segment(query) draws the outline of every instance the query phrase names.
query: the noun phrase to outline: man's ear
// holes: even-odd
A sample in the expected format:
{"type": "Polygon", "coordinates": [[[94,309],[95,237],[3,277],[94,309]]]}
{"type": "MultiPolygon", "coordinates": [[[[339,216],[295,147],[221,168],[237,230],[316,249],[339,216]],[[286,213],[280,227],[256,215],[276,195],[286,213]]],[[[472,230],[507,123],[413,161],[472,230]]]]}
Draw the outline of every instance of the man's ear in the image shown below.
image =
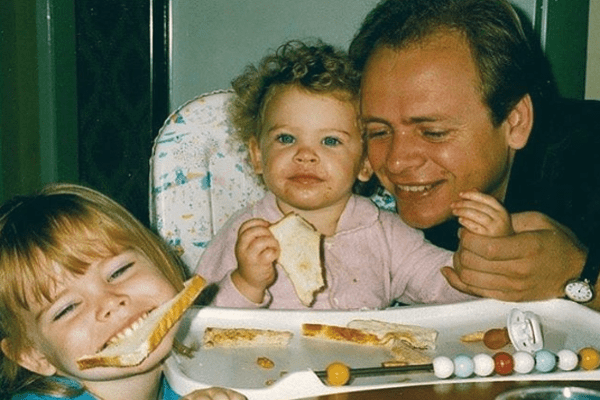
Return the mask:
{"type": "Polygon", "coordinates": [[[358,180],[362,182],[366,182],[370,179],[373,174],[373,170],[370,165],[370,163],[367,157],[366,156],[363,162],[363,165],[357,177],[358,180]]]}
{"type": "Polygon", "coordinates": [[[48,360],[45,355],[40,352],[36,349],[30,347],[22,351],[18,354],[14,354],[11,350],[9,340],[5,338],[0,342],[0,347],[5,356],[18,364],[22,367],[32,372],[45,376],[53,376],[56,372],[56,368],[48,360]]]}
{"type": "Polygon", "coordinates": [[[262,160],[262,155],[260,150],[260,146],[256,137],[252,137],[249,141],[248,145],[251,162],[253,167],[256,174],[259,175],[263,173],[262,160]]]}
{"type": "Polygon", "coordinates": [[[529,94],[526,94],[513,108],[509,114],[506,121],[508,125],[508,143],[511,148],[515,150],[522,149],[527,143],[531,133],[533,126],[534,112],[531,98],[529,94]]]}

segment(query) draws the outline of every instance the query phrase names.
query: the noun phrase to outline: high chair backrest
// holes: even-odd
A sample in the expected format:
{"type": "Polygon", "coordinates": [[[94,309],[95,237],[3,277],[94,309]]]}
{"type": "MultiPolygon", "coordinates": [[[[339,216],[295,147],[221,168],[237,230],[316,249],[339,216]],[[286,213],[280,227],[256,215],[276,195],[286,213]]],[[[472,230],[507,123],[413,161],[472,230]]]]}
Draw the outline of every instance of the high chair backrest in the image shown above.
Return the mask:
{"type": "Polygon", "coordinates": [[[200,96],[186,103],[170,115],[156,137],[150,161],[150,222],[157,233],[176,249],[191,273],[209,241],[232,214],[246,205],[259,199],[264,195],[265,190],[249,164],[245,146],[232,138],[233,130],[228,121],[226,108],[233,95],[231,91],[214,91],[200,96]]]}

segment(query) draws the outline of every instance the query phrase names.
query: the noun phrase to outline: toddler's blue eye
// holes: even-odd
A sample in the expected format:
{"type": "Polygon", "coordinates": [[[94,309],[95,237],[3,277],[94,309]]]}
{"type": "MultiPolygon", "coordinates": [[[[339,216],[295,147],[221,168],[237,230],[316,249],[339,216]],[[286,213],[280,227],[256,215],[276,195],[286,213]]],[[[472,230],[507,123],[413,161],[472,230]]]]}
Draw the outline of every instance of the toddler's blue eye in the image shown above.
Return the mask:
{"type": "Polygon", "coordinates": [[[277,139],[277,141],[283,144],[291,144],[295,142],[295,138],[292,135],[288,134],[279,134],[276,139],[277,139]]]}
{"type": "Polygon", "coordinates": [[[323,139],[322,143],[327,146],[335,146],[341,143],[341,142],[338,138],[334,137],[327,137],[323,139]]]}

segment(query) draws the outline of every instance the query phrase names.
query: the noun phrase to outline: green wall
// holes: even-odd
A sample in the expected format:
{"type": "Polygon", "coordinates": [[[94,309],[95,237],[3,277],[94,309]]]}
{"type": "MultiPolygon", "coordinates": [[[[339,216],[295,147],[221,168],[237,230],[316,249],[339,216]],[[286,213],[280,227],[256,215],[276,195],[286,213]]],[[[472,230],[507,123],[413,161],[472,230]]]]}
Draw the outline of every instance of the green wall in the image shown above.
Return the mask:
{"type": "MultiPolygon", "coordinates": [[[[347,47],[366,14],[379,0],[229,0],[225,1],[203,0],[172,0],[170,84],[170,110],[174,109],[197,95],[213,90],[228,88],[233,77],[240,73],[245,64],[256,61],[286,40],[316,36],[343,47],[347,47]]],[[[541,36],[561,92],[565,97],[584,98],[589,0],[511,0],[529,19],[541,36]]]]}
{"type": "Polygon", "coordinates": [[[319,37],[330,43],[346,48],[366,14],[377,4],[378,0],[231,0],[224,1],[203,0],[172,0],[171,106],[171,110],[199,94],[218,89],[229,88],[231,79],[240,73],[246,64],[256,62],[270,50],[275,49],[286,40],[319,37]]]}

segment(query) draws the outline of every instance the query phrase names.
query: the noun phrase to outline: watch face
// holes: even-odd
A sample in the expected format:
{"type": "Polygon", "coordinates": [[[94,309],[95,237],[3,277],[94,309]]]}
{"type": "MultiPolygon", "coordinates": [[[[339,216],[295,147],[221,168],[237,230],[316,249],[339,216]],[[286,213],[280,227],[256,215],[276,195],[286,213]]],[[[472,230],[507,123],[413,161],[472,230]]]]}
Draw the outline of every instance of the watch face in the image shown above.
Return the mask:
{"type": "Polygon", "coordinates": [[[568,283],[565,288],[565,293],[568,298],[572,300],[580,303],[584,303],[590,301],[593,297],[593,292],[590,285],[584,281],[574,281],[568,283]]]}

